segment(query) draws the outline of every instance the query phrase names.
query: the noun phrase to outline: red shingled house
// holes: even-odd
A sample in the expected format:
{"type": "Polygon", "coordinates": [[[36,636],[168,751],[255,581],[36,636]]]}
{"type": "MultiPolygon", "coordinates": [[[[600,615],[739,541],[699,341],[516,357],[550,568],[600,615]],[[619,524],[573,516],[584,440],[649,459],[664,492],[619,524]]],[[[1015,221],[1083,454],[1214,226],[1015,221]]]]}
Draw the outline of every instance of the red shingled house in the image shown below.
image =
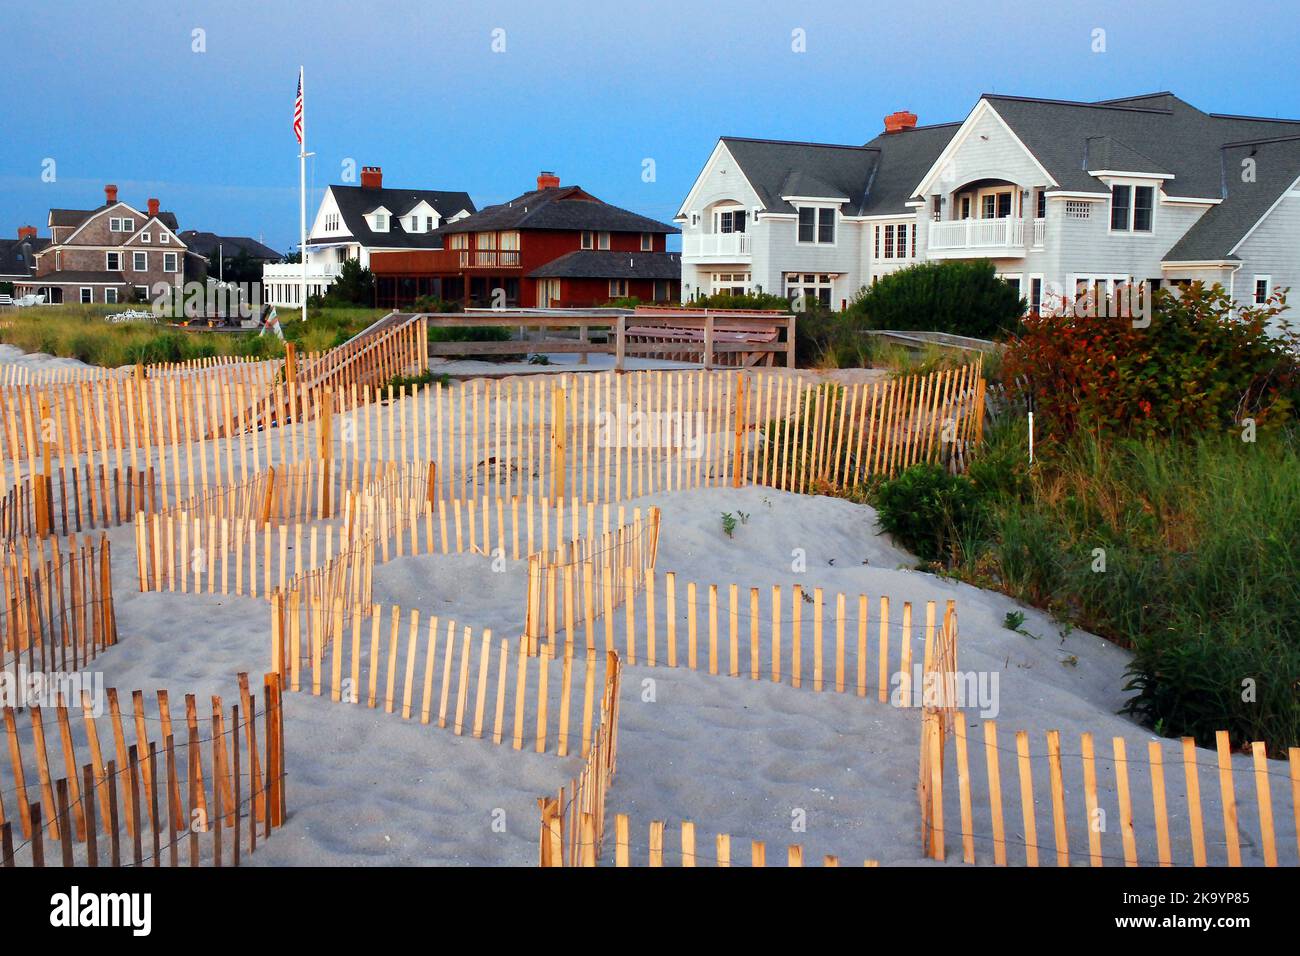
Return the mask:
{"type": "Polygon", "coordinates": [[[678,302],[680,297],[680,254],[666,252],[666,236],[679,229],[603,202],[577,186],[562,187],[556,175],[545,171],[538,176],[536,189],[505,203],[489,207],[437,229],[444,248],[372,253],[369,266],[375,278],[376,305],[392,308],[408,307],[423,295],[478,306],[502,305],[522,308],[587,307],[632,295],[646,302],[678,302]]]}

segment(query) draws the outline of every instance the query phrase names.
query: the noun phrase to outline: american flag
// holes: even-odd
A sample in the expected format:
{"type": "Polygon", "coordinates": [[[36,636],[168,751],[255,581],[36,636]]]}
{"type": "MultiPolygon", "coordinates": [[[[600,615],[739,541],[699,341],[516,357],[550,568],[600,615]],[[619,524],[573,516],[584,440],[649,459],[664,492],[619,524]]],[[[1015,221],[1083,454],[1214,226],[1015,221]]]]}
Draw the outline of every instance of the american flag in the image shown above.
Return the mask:
{"type": "Polygon", "coordinates": [[[294,108],[293,127],[297,140],[301,146],[303,142],[303,73],[301,67],[294,108]]]}

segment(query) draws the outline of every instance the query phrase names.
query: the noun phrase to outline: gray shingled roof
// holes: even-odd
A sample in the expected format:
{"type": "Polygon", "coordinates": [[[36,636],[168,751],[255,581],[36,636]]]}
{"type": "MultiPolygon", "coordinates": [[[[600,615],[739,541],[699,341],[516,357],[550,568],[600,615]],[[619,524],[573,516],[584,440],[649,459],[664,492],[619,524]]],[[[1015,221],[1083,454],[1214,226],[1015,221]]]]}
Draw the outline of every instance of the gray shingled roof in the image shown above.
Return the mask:
{"type": "Polygon", "coordinates": [[[681,275],[680,253],[627,252],[596,250],[583,250],[568,253],[529,273],[529,278],[586,278],[679,280],[681,275]]]}
{"type": "Polygon", "coordinates": [[[733,137],[722,138],[746,179],[757,192],[766,212],[792,213],[795,209],[782,196],[801,196],[844,200],[845,215],[908,214],[907,204],[917,183],[942,151],[960,124],[953,123],[915,128],[895,133],[883,133],[863,146],[809,143],[733,137]]]}
{"type": "Polygon", "coordinates": [[[37,237],[26,239],[8,239],[0,240],[0,277],[23,277],[30,276],[35,263],[35,256],[49,244],[49,237],[37,237]],[[25,243],[30,244],[31,256],[27,257],[23,249],[25,243]],[[19,260],[20,255],[24,261],[19,260]]]}
{"type": "Polygon", "coordinates": [[[1239,159],[1230,160],[1228,144],[1283,139],[1300,134],[1300,121],[1218,115],[1203,112],[1168,92],[1097,103],[1082,103],[991,95],[984,96],[1064,190],[1105,192],[1105,184],[1088,174],[1087,169],[1123,169],[1136,164],[1135,172],[1158,172],[1175,176],[1163,184],[1166,195],[1224,200],[1207,212],[1165,256],[1167,262],[1226,258],[1233,247],[1300,173],[1300,153],[1291,145],[1271,149],[1269,163],[1260,163],[1256,183],[1240,183],[1239,159]],[[1100,159],[1091,151],[1101,148],[1100,159]]]}
{"type": "MultiPolygon", "coordinates": [[[[49,216],[49,225],[78,227],[88,218],[110,207],[109,203],[90,210],[58,209],[51,209],[49,216]]],[[[164,225],[174,233],[178,233],[178,222],[174,213],[169,211],[160,211],[157,217],[164,225]]],[[[146,222],[150,219],[147,209],[141,210],[135,210],[135,214],[142,216],[146,222]]]]}
{"type": "MultiPolygon", "coordinates": [[[[440,232],[407,233],[401,219],[422,201],[428,202],[443,219],[465,210],[474,213],[476,208],[467,193],[462,191],[420,190],[331,185],[343,221],[355,240],[367,247],[442,249],[442,238],[440,232]],[[366,214],[382,205],[392,213],[389,232],[378,233],[371,230],[365,218],[366,214]]],[[[329,241],[324,237],[309,237],[308,243],[329,241]]]]}
{"type": "Polygon", "coordinates": [[[437,231],[442,234],[495,230],[548,230],[626,232],[666,234],[679,232],[675,227],[603,202],[575,185],[530,191],[508,202],[487,207],[470,217],[443,226],[437,231]]]}
{"type": "Polygon", "coordinates": [[[219,245],[224,257],[235,257],[243,250],[252,259],[277,260],[282,258],[281,254],[258,241],[248,237],[219,236],[215,233],[187,230],[179,235],[189,250],[205,258],[210,258],[217,253],[219,245]]]}
{"type": "Polygon", "coordinates": [[[1225,200],[1218,205],[1210,208],[1164,256],[1164,261],[1179,262],[1237,258],[1229,252],[1261,218],[1300,175],[1300,136],[1258,143],[1229,144],[1223,147],[1225,200]],[[1255,180],[1251,182],[1242,181],[1242,160],[1246,158],[1254,158],[1255,180]]]}

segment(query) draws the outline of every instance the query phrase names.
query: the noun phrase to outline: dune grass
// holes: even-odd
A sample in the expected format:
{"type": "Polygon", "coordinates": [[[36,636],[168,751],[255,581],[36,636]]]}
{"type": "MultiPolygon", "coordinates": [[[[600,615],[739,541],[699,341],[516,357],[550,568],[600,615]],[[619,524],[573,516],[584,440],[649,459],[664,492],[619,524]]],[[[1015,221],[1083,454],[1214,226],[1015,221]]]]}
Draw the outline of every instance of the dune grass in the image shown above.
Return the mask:
{"type": "Polygon", "coordinates": [[[1265,739],[1274,755],[1300,743],[1300,440],[1295,430],[1273,430],[1249,444],[1234,436],[1193,440],[1100,440],[1084,434],[1063,447],[1045,449],[1046,457],[1028,470],[1023,427],[1008,423],[991,431],[985,456],[971,472],[988,505],[981,521],[967,527],[954,571],[971,582],[998,589],[1134,650],[1129,710],[1162,734],[1193,736],[1212,747],[1214,730],[1227,729],[1236,744],[1265,739]]]}

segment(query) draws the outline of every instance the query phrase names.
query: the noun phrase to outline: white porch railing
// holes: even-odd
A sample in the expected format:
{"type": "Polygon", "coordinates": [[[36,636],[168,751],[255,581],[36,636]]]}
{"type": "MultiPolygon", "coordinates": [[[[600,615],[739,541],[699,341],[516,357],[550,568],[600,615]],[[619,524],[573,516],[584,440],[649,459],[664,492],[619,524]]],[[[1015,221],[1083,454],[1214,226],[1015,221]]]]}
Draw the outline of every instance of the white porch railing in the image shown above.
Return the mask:
{"type": "MultiPolygon", "coordinates": [[[[263,265],[263,281],[301,281],[303,273],[301,264],[295,263],[276,263],[263,265]]],[[[307,282],[330,282],[338,276],[341,265],[337,263],[321,264],[307,262],[307,282]]]]}
{"type": "Polygon", "coordinates": [[[749,257],[751,253],[750,236],[746,233],[687,234],[683,236],[683,256],[688,257],[721,256],[730,257],[749,257]]]}
{"type": "MultiPolygon", "coordinates": [[[[1026,227],[1023,219],[1009,217],[997,219],[969,219],[929,222],[928,248],[932,250],[948,250],[1012,248],[1023,249],[1026,244],[1026,227]]],[[[1034,248],[1043,247],[1045,240],[1045,219],[1034,219],[1029,233],[1029,238],[1034,248]]]]}

